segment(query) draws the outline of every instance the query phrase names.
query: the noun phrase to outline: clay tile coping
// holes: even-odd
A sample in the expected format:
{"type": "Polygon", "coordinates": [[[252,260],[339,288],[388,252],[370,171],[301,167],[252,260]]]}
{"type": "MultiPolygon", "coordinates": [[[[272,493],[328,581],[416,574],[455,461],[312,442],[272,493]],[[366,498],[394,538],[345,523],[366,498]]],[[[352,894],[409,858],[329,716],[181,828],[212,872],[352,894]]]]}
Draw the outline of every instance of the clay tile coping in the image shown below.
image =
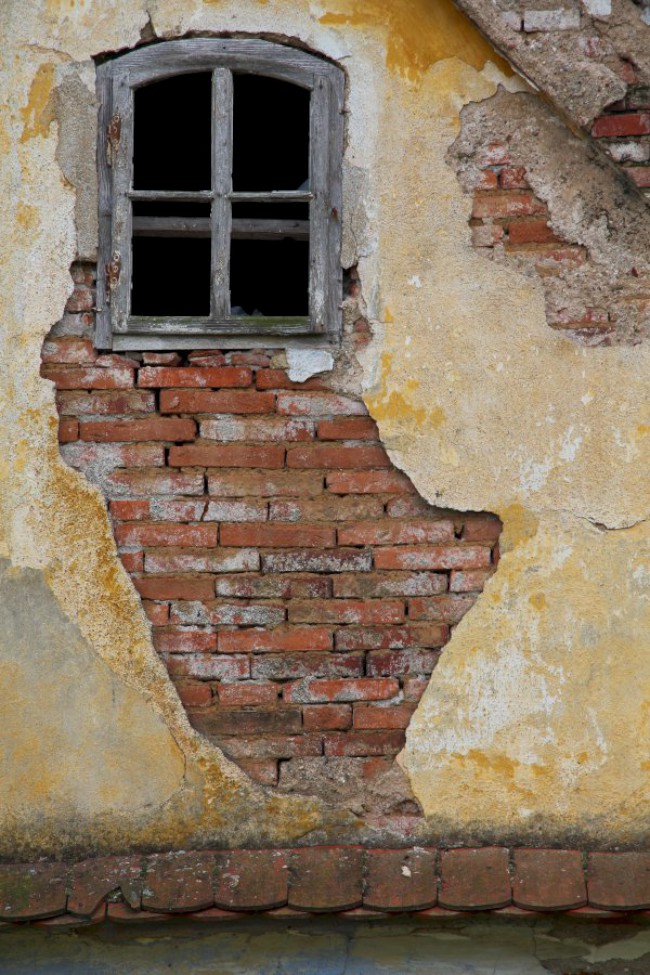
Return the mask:
{"type": "Polygon", "coordinates": [[[594,919],[650,910],[650,852],[586,853],[582,851],[499,847],[443,849],[432,848],[368,849],[356,845],[269,850],[195,851],[100,857],[71,863],[45,861],[0,864],[0,924],[31,922],[48,926],[83,925],[108,919],[118,922],[170,919],[182,915],[191,920],[213,921],[241,917],[244,912],[264,912],[269,916],[285,919],[315,913],[340,913],[351,920],[407,912],[442,918],[461,912],[498,911],[515,916],[556,910],[594,919]]]}

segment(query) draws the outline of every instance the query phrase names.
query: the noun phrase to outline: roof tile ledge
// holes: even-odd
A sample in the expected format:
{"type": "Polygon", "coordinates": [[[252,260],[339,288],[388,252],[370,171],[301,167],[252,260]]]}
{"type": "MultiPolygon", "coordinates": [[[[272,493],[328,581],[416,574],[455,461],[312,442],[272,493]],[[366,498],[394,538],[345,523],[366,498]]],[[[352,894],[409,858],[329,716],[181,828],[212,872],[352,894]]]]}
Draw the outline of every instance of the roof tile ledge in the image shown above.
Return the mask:
{"type": "Polygon", "coordinates": [[[634,912],[635,918],[650,919],[650,852],[594,852],[516,847],[371,849],[349,845],[341,846],[179,852],[97,858],[74,862],[0,863],[0,925],[32,923],[41,927],[82,926],[107,920],[123,923],[179,918],[208,922],[235,919],[256,914],[285,919],[328,913],[355,920],[408,914],[423,918],[447,918],[478,911],[514,917],[549,912],[564,912],[567,916],[598,920],[634,912]]]}

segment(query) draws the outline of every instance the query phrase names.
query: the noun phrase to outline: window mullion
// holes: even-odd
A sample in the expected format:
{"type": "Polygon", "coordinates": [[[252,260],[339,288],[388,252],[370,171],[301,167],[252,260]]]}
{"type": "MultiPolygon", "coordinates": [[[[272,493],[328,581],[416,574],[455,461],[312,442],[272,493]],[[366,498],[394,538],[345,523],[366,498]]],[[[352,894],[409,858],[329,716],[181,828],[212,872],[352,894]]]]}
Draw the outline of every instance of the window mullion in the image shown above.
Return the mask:
{"type": "Polygon", "coordinates": [[[126,332],[130,308],[132,253],[132,209],[129,197],[132,181],[133,137],[133,94],[128,75],[119,73],[115,78],[113,96],[113,110],[120,120],[120,137],[113,161],[113,191],[115,203],[111,228],[112,252],[108,257],[113,268],[113,285],[110,293],[112,326],[115,333],[126,332]]]}
{"type": "Polygon", "coordinates": [[[324,77],[316,77],[311,97],[310,117],[310,189],[312,196],[310,204],[310,278],[309,283],[310,305],[310,318],[313,330],[317,332],[325,331],[326,326],[326,300],[325,287],[328,268],[329,214],[329,167],[328,144],[330,109],[329,85],[324,77]]]}
{"type": "Polygon", "coordinates": [[[211,214],[212,241],[211,260],[212,311],[211,316],[215,322],[224,321],[230,317],[230,247],[232,210],[229,196],[232,186],[233,126],[233,84],[231,71],[225,68],[216,68],[213,73],[212,121],[212,187],[214,195],[211,214]]]}

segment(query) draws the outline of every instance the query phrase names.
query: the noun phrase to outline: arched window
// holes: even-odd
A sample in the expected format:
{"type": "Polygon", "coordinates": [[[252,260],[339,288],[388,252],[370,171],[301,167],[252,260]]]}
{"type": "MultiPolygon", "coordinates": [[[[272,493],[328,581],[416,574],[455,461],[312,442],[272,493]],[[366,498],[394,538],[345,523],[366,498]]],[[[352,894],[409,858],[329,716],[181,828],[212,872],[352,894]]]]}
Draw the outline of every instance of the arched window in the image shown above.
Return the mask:
{"type": "Polygon", "coordinates": [[[215,336],[338,336],[341,294],[340,242],[343,75],[339,67],[301,50],[257,39],[192,39],[166,42],[138,50],[101,65],[97,71],[100,99],[100,249],[96,345],[103,349],[198,347],[215,336]]]}

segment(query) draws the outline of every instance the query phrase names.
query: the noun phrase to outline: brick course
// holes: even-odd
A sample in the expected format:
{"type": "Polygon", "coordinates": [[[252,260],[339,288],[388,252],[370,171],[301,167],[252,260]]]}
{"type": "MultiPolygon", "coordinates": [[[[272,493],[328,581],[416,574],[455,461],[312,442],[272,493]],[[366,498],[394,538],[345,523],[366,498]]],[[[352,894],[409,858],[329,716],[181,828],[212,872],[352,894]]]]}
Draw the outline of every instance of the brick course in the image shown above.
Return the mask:
{"type": "MultiPolygon", "coordinates": [[[[141,597],[157,648],[193,724],[264,785],[276,785],[283,762],[340,756],[351,762],[395,755],[403,746],[405,727],[453,628],[473,603],[496,564],[500,523],[493,515],[442,511],[421,500],[407,476],[393,467],[361,399],[328,388],[323,378],[295,384],[274,363],[276,351],[180,352],[97,355],[87,338],[60,333],[43,345],[43,376],[56,383],[63,457],[100,487],[106,497],[119,554],[141,597]]],[[[482,206],[490,209],[512,192],[508,210],[538,226],[540,208],[519,176],[510,175],[482,206]]],[[[94,302],[74,291],[67,314],[86,314],[94,302]]],[[[90,288],[85,274],[77,290],[90,288]]]]}

